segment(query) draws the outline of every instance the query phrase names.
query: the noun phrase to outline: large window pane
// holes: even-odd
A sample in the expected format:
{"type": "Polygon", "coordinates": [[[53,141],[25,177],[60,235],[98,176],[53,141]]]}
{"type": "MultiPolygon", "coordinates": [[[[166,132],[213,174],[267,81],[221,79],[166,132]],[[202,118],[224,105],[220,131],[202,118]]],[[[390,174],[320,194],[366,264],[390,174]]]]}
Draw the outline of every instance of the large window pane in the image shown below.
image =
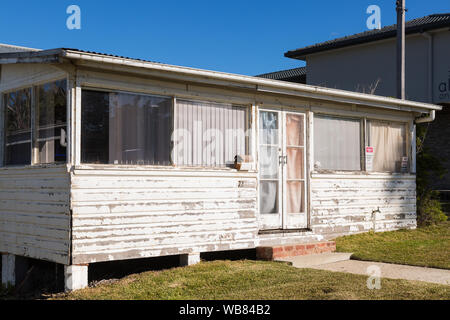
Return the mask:
{"type": "Polygon", "coordinates": [[[401,172],[402,157],[407,157],[406,146],[406,125],[401,123],[384,122],[371,120],[372,121],[368,121],[369,142],[369,146],[374,148],[373,171],[384,172],[401,172]]]}
{"type": "Polygon", "coordinates": [[[360,120],[339,118],[324,116],[315,116],[314,121],[314,163],[315,169],[342,170],[356,171],[361,170],[361,127],[360,120]]]}
{"type": "Polygon", "coordinates": [[[277,112],[272,112],[262,111],[258,114],[260,114],[260,122],[259,120],[260,128],[259,132],[260,142],[261,145],[277,145],[278,147],[279,141],[279,121],[277,112]]]}
{"type": "Polygon", "coordinates": [[[265,214],[277,214],[279,210],[278,209],[278,194],[279,190],[278,185],[278,181],[261,181],[259,186],[260,190],[260,213],[265,214]]]}
{"type": "Polygon", "coordinates": [[[260,175],[261,179],[278,179],[279,173],[279,152],[278,147],[264,146],[260,146],[260,156],[259,154],[260,161],[260,175]]]}
{"type": "Polygon", "coordinates": [[[31,165],[31,159],[31,94],[32,90],[30,88],[10,93],[4,95],[5,111],[5,164],[8,165],[31,165]]]}
{"type": "Polygon", "coordinates": [[[67,108],[66,85],[66,79],[38,86],[36,90],[36,99],[37,105],[36,110],[37,128],[38,126],[37,136],[37,140],[39,152],[39,163],[66,162],[67,140],[67,108]]]}
{"type": "Polygon", "coordinates": [[[172,121],[172,98],[122,93],[113,93],[83,90],[82,97],[82,163],[119,164],[164,165],[170,165],[172,121]]]}
{"type": "Polygon", "coordinates": [[[246,155],[248,149],[246,136],[248,116],[247,112],[247,108],[234,106],[226,104],[221,104],[205,102],[197,102],[177,100],[176,112],[175,131],[174,130],[175,163],[180,166],[199,166],[218,167],[233,166],[236,155],[246,155]]]}
{"type": "Polygon", "coordinates": [[[305,212],[305,201],[304,197],[305,191],[304,187],[306,182],[300,181],[288,181],[286,185],[287,187],[287,213],[291,214],[296,213],[301,213],[305,212]]]}
{"type": "Polygon", "coordinates": [[[82,90],[82,114],[81,125],[82,129],[81,136],[81,163],[105,164],[109,163],[109,93],[105,92],[86,91],[82,90]]]}

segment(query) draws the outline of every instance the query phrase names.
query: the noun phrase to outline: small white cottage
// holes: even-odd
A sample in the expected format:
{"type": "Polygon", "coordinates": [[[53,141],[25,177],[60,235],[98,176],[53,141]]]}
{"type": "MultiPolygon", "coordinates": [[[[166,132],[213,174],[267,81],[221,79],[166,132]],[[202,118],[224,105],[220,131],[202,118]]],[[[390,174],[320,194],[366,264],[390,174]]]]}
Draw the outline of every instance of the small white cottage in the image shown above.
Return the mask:
{"type": "Polygon", "coordinates": [[[55,49],[42,51],[0,53],[0,120],[0,251],[3,256],[3,282],[14,282],[13,264],[15,255],[55,262],[66,266],[66,284],[68,289],[77,289],[87,285],[88,264],[99,262],[179,254],[187,264],[197,261],[201,252],[244,249],[275,245],[312,243],[344,235],[372,230],[381,231],[416,227],[415,123],[431,121],[440,106],[377,96],[231,74],[180,67],[72,49],[55,49]]]}

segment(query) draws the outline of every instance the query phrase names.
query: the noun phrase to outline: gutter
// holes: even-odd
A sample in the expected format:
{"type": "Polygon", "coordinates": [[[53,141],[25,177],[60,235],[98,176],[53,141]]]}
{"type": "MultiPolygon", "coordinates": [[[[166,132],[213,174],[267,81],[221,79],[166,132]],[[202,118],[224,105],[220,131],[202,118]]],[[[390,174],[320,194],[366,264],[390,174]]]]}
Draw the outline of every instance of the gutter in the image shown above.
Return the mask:
{"type": "Polygon", "coordinates": [[[416,118],[415,121],[416,125],[418,123],[422,123],[431,122],[435,120],[435,115],[436,111],[434,110],[432,110],[429,114],[428,116],[416,118]]]}
{"type": "Polygon", "coordinates": [[[325,97],[333,101],[373,106],[383,108],[405,111],[413,111],[424,113],[424,110],[443,110],[440,106],[431,104],[398,99],[335,89],[300,84],[288,83],[283,81],[273,80],[206,70],[175,66],[127,58],[117,57],[88,52],[77,51],[65,49],[61,52],[62,57],[70,59],[90,61],[132,67],[149,69],[198,77],[205,79],[211,79],[238,83],[246,85],[245,89],[251,89],[261,92],[306,97],[324,100],[325,97]]]}
{"type": "MultiPolygon", "coordinates": [[[[433,53],[434,55],[433,48],[433,39],[434,39],[432,34],[428,32],[423,32],[422,35],[423,36],[428,39],[428,101],[432,103],[433,101],[433,90],[434,72],[433,53]]],[[[428,116],[416,118],[415,123],[424,123],[431,122],[435,120],[436,113],[434,109],[433,111],[430,112],[428,116]]]]}

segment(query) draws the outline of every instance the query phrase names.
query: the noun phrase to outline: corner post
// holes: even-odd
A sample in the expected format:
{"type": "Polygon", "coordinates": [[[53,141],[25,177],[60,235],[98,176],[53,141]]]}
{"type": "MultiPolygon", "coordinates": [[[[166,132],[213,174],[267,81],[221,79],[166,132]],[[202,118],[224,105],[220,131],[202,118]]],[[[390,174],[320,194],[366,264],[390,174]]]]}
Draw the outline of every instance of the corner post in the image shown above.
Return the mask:
{"type": "Polygon", "coordinates": [[[411,140],[410,145],[411,151],[410,149],[411,156],[410,167],[410,171],[412,174],[416,174],[416,168],[417,162],[416,158],[417,154],[416,137],[416,126],[413,120],[410,125],[410,138],[411,140]]]}
{"type": "Polygon", "coordinates": [[[184,254],[180,255],[180,266],[188,266],[200,263],[200,253],[191,253],[189,254],[184,254]]]}
{"type": "Polygon", "coordinates": [[[65,291],[68,292],[85,288],[88,286],[88,265],[71,265],[64,267],[65,283],[65,291]]]}
{"type": "Polygon", "coordinates": [[[15,286],[16,282],[15,265],[15,255],[4,253],[2,253],[2,284],[5,286],[15,286]]]}

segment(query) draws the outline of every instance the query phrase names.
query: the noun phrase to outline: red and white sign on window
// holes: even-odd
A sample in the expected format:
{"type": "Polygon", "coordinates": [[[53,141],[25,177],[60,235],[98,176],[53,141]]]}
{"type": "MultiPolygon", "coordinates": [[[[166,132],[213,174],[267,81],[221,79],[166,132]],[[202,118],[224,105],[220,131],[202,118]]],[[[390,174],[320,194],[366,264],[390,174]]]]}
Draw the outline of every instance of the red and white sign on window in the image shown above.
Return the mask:
{"type": "Polygon", "coordinates": [[[375,152],[374,147],[366,147],[366,153],[365,151],[366,159],[366,171],[373,171],[373,160],[375,152]]]}

